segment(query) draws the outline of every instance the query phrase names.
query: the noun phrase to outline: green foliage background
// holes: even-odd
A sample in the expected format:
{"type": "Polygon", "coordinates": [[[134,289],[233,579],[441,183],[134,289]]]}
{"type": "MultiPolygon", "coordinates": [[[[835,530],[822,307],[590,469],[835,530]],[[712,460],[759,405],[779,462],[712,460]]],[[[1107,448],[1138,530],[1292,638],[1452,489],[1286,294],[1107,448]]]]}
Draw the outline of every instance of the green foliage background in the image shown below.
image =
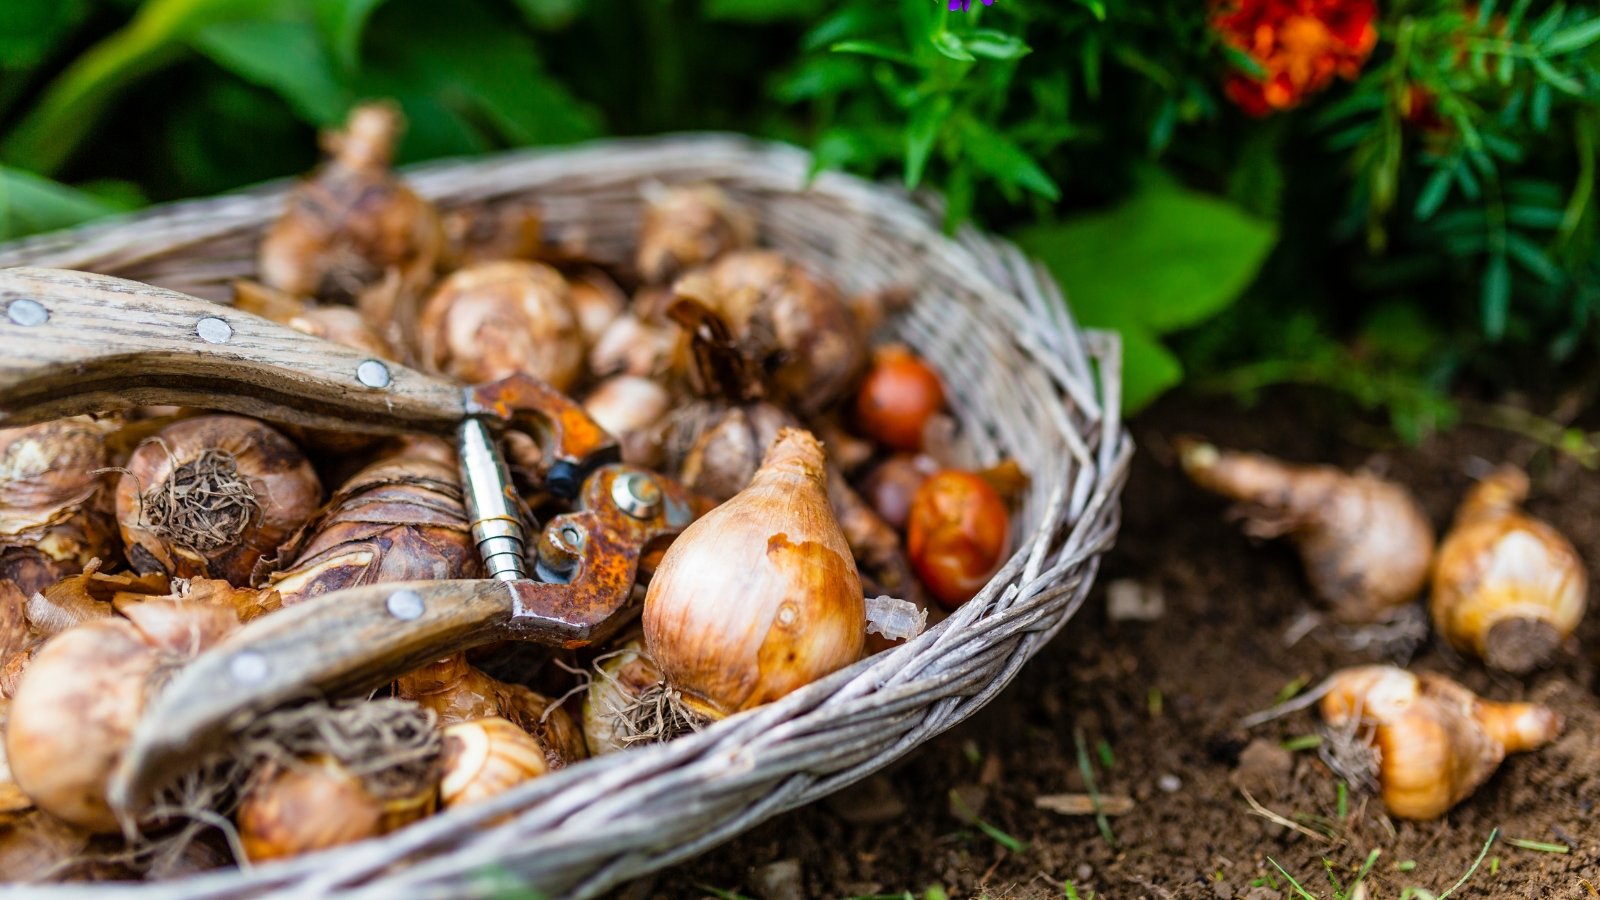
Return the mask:
{"type": "Polygon", "coordinates": [[[1453,394],[1592,377],[1600,292],[1593,201],[1600,89],[1600,16],[1590,3],[1386,1],[1380,5],[1380,45],[1354,85],[1342,83],[1291,112],[1250,120],[1220,95],[1229,71],[1257,72],[1260,64],[1217,39],[1200,0],[1003,0],[952,13],[942,0],[33,0],[0,2],[0,237],[18,237],[169,199],[210,194],[306,170],[316,162],[315,128],[337,122],[357,99],[395,97],[410,120],[402,162],[666,130],[732,129],[811,146],[817,163],[942,192],[952,229],[968,220],[1015,237],[1058,275],[1082,321],[1121,330],[1128,353],[1128,405],[1136,408],[1182,380],[1247,396],[1274,382],[1311,382],[1387,412],[1409,437],[1455,417],[1453,394]],[[1418,124],[1416,97],[1429,97],[1430,122],[1418,124]]]}

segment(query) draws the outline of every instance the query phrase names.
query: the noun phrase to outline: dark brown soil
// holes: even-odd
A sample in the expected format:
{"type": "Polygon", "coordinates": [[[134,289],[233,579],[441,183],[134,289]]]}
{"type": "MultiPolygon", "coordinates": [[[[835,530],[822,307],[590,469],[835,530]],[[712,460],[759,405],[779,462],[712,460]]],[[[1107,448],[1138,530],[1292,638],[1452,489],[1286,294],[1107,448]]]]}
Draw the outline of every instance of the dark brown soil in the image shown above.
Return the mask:
{"type": "Polygon", "coordinates": [[[829,897],[924,894],[937,884],[951,897],[1063,897],[1069,880],[1079,897],[1267,898],[1297,896],[1278,864],[1316,898],[1336,896],[1329,874],[1347,886],[1372,851],[1381,851],[1366,881],[1369,898],[1397,898],[1414,886],[1442,894],[1466,874],[1496,828],[1500,836],[1455,897],[1600,898],[1600,700],[1596,697],[1600,614],[1590,613],[1576,643],[1554,668],[1523,680],[1494,676],[1427,640],[1412,667],[1446,672],[1487,697],[1546,702],[1566,718],[1565,735],[1540,752],[1510,758],[1488,784],[1437,823],[1391,822],[1377,799],[1351,792],[1341,816],[1337,780],[1311,750],[1282,751],[1282,742],[1317,733],[1315,715],[1305,711],[1246,732],[1234,722],[1271,704],[1287,683],[1317,681],[1338,667],[1380,660],[1379,649],[1351,650],[1327,626],[1286,647],[1284,633],[1312,606],[1295,554],[1286,545],[1254,545],[1224,521],[1224,505],[1184,484],[1171,463],[1170,438],[1188,432],[1298,460],[1370,466],[1414,487],[1438,527],[1443,527],[1473,474],[1503,460],[1529,466],[1535,482],[1529,510],[1560,527],[1592,565],[1600,560],[1600,476],[1504,431],[1461,428],[1412,448],[1398,447],[1309,394],[1295,392],[1245,412],[1223,402],[1168,401],[1134,422],[1141,452],[1126,494],[1122,536],[1085,611],[990,708],[882,774],[823,803],[779,818],[695,861],[618,892],[625,897],[829,897]],[[1037,796],[1086,791],[1074,736],[1081,733],[1101,793],[1132,797],[1133,811],[1110,818],[1115,846],[1087,818],[1036,809],[1037,796]],[[1165,614],[1152,622],[1108,620],[1105,584],[1130,578],[1165,595],[1165,614]],[[1252,814],[1239,784],[1275,813],[1336,834],[1320,842],[1252,814]],[[1540,842],[1565,852],[1519,848],[1510,839],[1540,842]],[[983,827],[962,822],[962,807],[976,810],[983,827]]]}

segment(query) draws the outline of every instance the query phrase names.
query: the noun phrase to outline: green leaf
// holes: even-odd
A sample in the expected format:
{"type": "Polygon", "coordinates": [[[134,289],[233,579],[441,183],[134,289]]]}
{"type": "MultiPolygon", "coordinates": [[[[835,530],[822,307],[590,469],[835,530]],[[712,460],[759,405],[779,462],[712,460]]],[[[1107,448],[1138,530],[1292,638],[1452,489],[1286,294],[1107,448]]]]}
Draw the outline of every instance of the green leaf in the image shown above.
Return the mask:
{"type": "Polygon", "coordinates": [[[342,120],[355,97],[341,84],[326,48],[319,39],[318,29],[309,21],[242,21],[213,25],[202,30],[193,40],[194,46],[222,67],[247,80],[275,91],[285,99],[302,119],[320,126],[335,124],[342,120]]]}
{"type": "Polygon", "coordinates": [[[976,57],[967,49],[960,37],[951,32],[942,30],[933,34],[930,39],[932,45],[940,54],[951,59],[959,61],[975,61],[976,57]]]}
{"type": "Polygon", "coordinates": [[[1432,217],[1438,210],[1448,195],[1453,173],[1451,169],[1441,168],[1432,172],[1419,195],[1414,211],[1414,217],[1421,222],[1432,217]]]}
{"type": "Polygon", "coordinates": [[[514,0],[516,6],[522,14],[524,20],[536,29],[543,31],[552,31],[564,28],[572,23],[584,10],[585,0],[514,0]]]}
{"type": "Polygon", "coordinates": [[[1570,28],[1558,32],[1542,44],[1542,49],[1545,54],[1553,56],[1572,52],[1583,49],[1600,40],[1600,17],[1595,17],[1570,28]]]}
{"type": "Polygon", "coordinates": [[[845,56],[821,55],[808,57],[797,67],[774,82],[772,89],[773,96],[782,103],[791,104],[819,98],[839,95],[868,84],[869,80],[863,60],[845,56]]]}
{"type": "Polygon", "coordinates": [[[1087,9],[1098,21],[1103,22],[1106,20],[1107,12],[1104,0],[1076,0],[1077,3],[1087,9]]]}
{"type": "Polygon", "coordinates": [[[312,9],[318,26],[341,67],[347,71],[354,70],[359,62],[361,40],[368,21],[373,13],[385,0],[312,0],[312,9]]]}
{"type": "Polygon", "coordinates": [[[1005,185],[1020,187],[1052,201],[1060,199],[1060,192],[1056,184],[1025,151],[1000,133],[970,118],[965,118],[961,120],[962,154],[979,170],[1005,185]]]}
{"type": "Polygon", "coordinates": [[[833,44],[830,48],[831,52],[865,55],[911,66],[919,66],[919,62],[904,51],[880,42],[864,40],[848,40],[833,44]]]}
{"type": "Polygon", "coordinates": [[[1506,241],[1507,255],[1527,271],[1548,284],[1559,284],[1563,279],[1562,271],[1538,245],[1519,234],[1512,232],[1507,234],[1506,241]]]}
{"type": "Polygon", "coordinates": [[[915,189],[921,182],[925,168],[940,131],[950,112],[951,100],[948,95],[940,94],[924,100],[913,109],[906,131],[906,149],[904,183],[908,189],[915,189]]]}
{"type": "MultiPolygon", "coordinates": [[[[702,9],[708,19],[760,24],[792,20],[810,21],[827,10],[828,6],[827,0],[705,0],[702,9]]],[[[522,0],[529,3],[534,0],[522,0]]]]}
{"type": "Polygon", "coordinates": [[[1122,398],[1124,411],[1130,413],[1140,410],[1169,390],[1182,382],[1184,373],[1178,358],[1145,329],[1129,326],[1118,330],[1122,340],[1123,364],[1122,398]]]}
{"type": "Polygon", "coordinates": [[[500,146],[555,144],[591,138],[602,132],[598,114],[543,70],[536,45],[527,35],[506,25],[487,3],[457,0],[449,4],[405,3],[387,7],[373,19],[366,66],[352,86],[358,96],[388,96],[400,100],[410,124],[404,147],[408,159],[473,152],[500,146]]]}
{"type": "Polygon", "coordinates": [[[961,35],[961,43],[972,56],[1000,60],[1014,60],[1031,53],[1031,48],[1017,36],[992,29],[977,29],[971,32],[961,35]]]}
{"type": "Polygon", "coordinates": [[[75,225],[132,208],[130,203],[118,202],[29,173],[0,165],[0,241],[75,225]]]}
{"type": "Polygon", "coordinates": [[[206,26],[227,21],[273,16],[274,0],[148,0],[128,25],[99,42],[81,55],[45,89],[42,99],[0,144],[0,158],[20,167],[49,175],[61,166],[98,118],[105,106],[133,79],[163,67],[181,55],[181,42],[206,26]]]}
{"type": "Polygon", "coordinates": [[[1127,340],[1125,407],[1134,411],[1182,376],[1175,363],[1137,342],[1153,343],[1161,335],[1198,324],[1232,303],[1252,280],[1276,240],[1273,227],[1216,198],[1190,191],[1163,179],[1153,179],[1129,200],[1107,211],[1083,215],[1057,225],[1035,226],[1016,235],[1021,246],[1044,262],[1064,288],[1081,323],[1118,330],[1127,340]]]}
{"type": "Polygon", "coordinates": [[[1508,318],[1510,299],[1510,280],[1507,256],[1498,253],[1491,256],[1485,270],[1481,286],[1481,311],[1484,333],[1492,341],[1497,341],[1504,337],[1508,318]]]}
{"type": "Polygon", "coordinates": [[[82,22],[88,12],[85,0],[4,0],[0,5],[0,70],[24,71],[35,66],[82,22]]]}

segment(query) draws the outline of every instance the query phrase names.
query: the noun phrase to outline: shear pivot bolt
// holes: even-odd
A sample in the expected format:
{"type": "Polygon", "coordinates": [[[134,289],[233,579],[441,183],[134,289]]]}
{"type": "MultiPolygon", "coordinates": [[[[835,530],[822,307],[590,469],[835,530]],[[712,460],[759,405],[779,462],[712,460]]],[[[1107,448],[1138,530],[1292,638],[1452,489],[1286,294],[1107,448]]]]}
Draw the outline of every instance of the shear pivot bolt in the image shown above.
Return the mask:
{"type": "Polygon", "coordinates": [[[229,662],[229,673],[236,682],[248,685],[259,683],[267,677],[269,669],[266,659],[258,653],[249,651],[238,654],[229,662]]]}
{"type": "Polygon", "coordinates": [[[220,344],[228,342],[232,338],[233,330],[227,322],[220,318],[212,316],[200,318],[196,326],[196,332],[201,339],[211,344],[220,344]]]}
{"type": "Polygon", "coordinates": [[[425,604],[423,598],[413,590],[401,590],[390,595],[386,601],[386,607],[390,615],[398,619],[406,621],[414,620],[422,616],[425,610],[425,604]]]}
{"type": "Polygon", "coordinates": [[[643,519],[654,515],[659,507],[662,497],[659,485],[650,476],[636,472],[628,472],[617,477],[612,486],[612,498],[618,507],[632,517],[643,519]]]}
{"type": "Polygon", "coordinates": [[[370,359],[363,362],[358,366],[356,374],[358,379],[363,385],[374,388],[384,388],[390,385],[391,379],[388,367],[378,360],[370,359]]]}
{"type": "Polygon", "coordinates": [[[49,313],[43,305],[31,299],[23,298],[12,301],[7,307],[7,315],[10,321],[17,325],[25,327],[31,327],[44,324],[49,319],[49,313]]]}

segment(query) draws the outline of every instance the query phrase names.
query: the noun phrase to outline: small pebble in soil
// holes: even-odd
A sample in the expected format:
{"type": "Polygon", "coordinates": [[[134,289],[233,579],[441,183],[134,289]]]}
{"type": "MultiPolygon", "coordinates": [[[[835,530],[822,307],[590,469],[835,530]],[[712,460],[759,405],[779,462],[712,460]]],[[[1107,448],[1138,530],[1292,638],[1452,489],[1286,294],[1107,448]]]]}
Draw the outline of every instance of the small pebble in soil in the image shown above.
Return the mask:
{"type": "Polygon", "coordinates": [[[1231,783],[1259,799],[1266,797],[1275,797],[1284,794],[1291,783],[1293,771],[1293,755],[1277,742],[1263,738],[1256,738],[1249,743],[1240,754],[1238,764],[1230,777],[1231,783]]]}
{"type": "Polygon", "coordinates": [[[1092,865],[1085,863],[1080,863],[1076,868],[1074,872],[1076,878],[1079,882],[1086,881],[1092,878],[1095,871],[1092,865]]]}
{"type": "Polygon", "coordinates": [[[1161,618],[1165,611],[1165,597],[1159,586],[1144,583],[1135,579],[1125,578],[1113,581],[1107,585],[1107,615],[1113,621],[1154,621],[1161,618]]]}
{"type": "Polygon", "coordinates": [[[790,858],[777,861],[755,869],[751,876],[753,892],[762,900],[803,900],[807,895],[805,890],[801,866],[798,860],[790,858]]]}
{"type": "Polygon", "coordinates": [[[1176,775],[1169,773],[1165,773],[1160,776],[1157,781],[1158,788],[1164,793],[1171,794],[1178,792],[1183,786],[1182,780],[1176,775]]]}

